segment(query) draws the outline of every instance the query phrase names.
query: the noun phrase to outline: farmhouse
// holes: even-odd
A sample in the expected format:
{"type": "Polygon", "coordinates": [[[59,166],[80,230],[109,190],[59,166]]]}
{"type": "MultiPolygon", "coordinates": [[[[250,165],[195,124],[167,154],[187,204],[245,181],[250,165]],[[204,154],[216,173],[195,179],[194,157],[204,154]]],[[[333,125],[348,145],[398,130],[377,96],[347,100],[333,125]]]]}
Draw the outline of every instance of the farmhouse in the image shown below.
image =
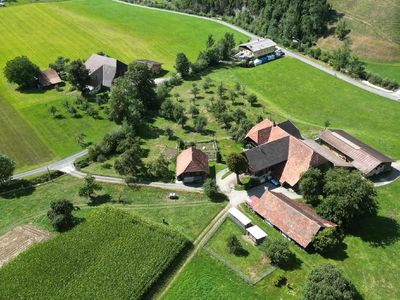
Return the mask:
{"type": "Polygon", "coordinates": [[[254,147],[248,150],[244,151],[244,155],[248,162],[249,167],[248,172],[255,176],[271,175],[278,180],[283,185],[295,187],[299,181],[302,174],[311,167],[316,167],[324,165],[329,165],[330,161],[315,151],[304,142],[299,131],[292,122],[288,121],[277,124],[269,120],[264,120],[252,128],[246,136],[246,140],[254,147]]]}
{"type": "Polygon", "coordinates": [[[127,65],[120,61],[116,59],[96,54],[92,54],[88,60],[85,63],[86,68],[89,70],[89,74],[91,78],[91,82],[92,86],[96,89],[100,89],[103,87],[110,88],[112,83],[114,79],[124,74],[127,70],[127,65]]]}
{"type": "Polygon", "coordinates": [[[243,229],[245,229],[251,226],[251,220],[245,215],[236,208],[234,207],[232,207],[229,211],[229,215],[232,220],[239,226],[243,229]]]}
{"type": "Polygon", "coordinates": [[[154,74],[158,74],[162,71],[161,70],[162,63],[146,59],[138,59],[140,60],[135,60],[134,63],[146,65],[150,71],[154,73],[154,74]]]}
{"type": "Polygon", "coordinates": [[[341,160],[345,163],[351,164],[355,168],[359,170],[364,176],[368,177],[379,174],[391,170],[391,164],[395,161],[374,149],[342,130],[324,130],[319,136],[319,140],[322,146],[326,147],[328,149],[341,160]]]}
{"type": "Polygon", "coordinates": [[[241,57],[252,58],[258,58],[264,56],[273,52],[277,49],[276,47],[276,43],[273,41],[269,39],[257,39],[251,41],[247,43],[240,44],[239,47],[240,52],[236,55],[239,55],[239,53],[241,57]]]}
{"type": "Polygon", "coordinates": [[[248,228],[247,227],[246,233],[247,231],[247,236],[252,240],[255,245],[259,244],[263,242],[267,236],[267,235],[259,226],[255,225],[248,228]]]}
{"type": "Polygon", "coordinates": [[[286,196],[280,193],[270,192],[265,192],[262,197],[252,196],[247,202],[247,204],[250,208],[267,222],[276,228],[281,231],[281,233],[288,237],[304,248],[307,248],[311,243],[314,236],[323,228],[336,227],[337,225],[320,217],[315,211],[304,203],[290,199],[286,196]]]}
{"type": "Polygon", "coordinates": [[[176,163],[176,174],[177,180],[185,182],[196,182],[205,180],[209,174],[208,157],[205,153],[198,149],[194,147],[189,148],[184,150],[178,155],[176,163]]]}
{"type": "Polygon", "coordinates": [[[47,69],[45,70],[40,72],[40,73],[38,77],[38,83],[40,88],[47,88],[52,87],[57,84],[61,83],[62,81],[58,74],[55,70],[51,69],[47,69]]]}

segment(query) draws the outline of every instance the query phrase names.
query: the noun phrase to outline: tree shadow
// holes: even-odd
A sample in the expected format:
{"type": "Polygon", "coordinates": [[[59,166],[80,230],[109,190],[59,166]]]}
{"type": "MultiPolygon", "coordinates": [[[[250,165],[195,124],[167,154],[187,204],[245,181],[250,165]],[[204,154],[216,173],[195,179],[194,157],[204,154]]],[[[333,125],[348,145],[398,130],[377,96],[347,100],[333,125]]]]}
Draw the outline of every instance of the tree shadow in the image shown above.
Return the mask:
{"type": "Polygon", "coordinates": [[[164,130],[161,129],[153,125],[145,124],[142,127],[141,125],[139,129],[138,130],[138,134],[141,138],[146,139],[156,139],[162,135],[164,134],[164,130]]]}
{"type": "MultiPolygon", "coordinates": [[[[339,261],[343,261],[349,257],[346,251],[347,250],[347,246],[346,244],[342,242],[341,244],[334,249],[331,250],[325,253],[319,253],[323,258],[336,260],[339,261]]],[[[314,250],[310,250],[309,253],[318,253],[314,250]]]]}
{"type": "Polygon", "coordinates": [[[243,248],[239,248],[241,249],[237,249],[234,254],[235,256],[240,257],[245,257],[249,256],[250,253],[245,249],[243,248]]]}
{"type": "Polygon", "coordinates": [[[400,239],[400,225],[395,219],[383,216],[377,216],[373,217],[369,217],[359,221],[356,225],[352,226],[349,230],[349,234],[359,237],[364,241],[368,243],[373,247],[385,247],[391,245],[396,242],[400,239]]]}
{"type": "Polygon", "coordinates": [[[294,254],[290,257],[290,258],[286,264],[280,265],[281,268],[286,271],[291,271],[295,270],[300,269],[303,262],[294,254]]]}
{"type": "Polygon", "coordinates": [[[112,198],[109,194],[105,194],[101,195],[98,195],[91,197],[90,204],[89,202],[88,206],[97,206],[101,205],[105,203],[111,202],[112,198]]]}
{"type": "Polygon", "coordinates": [[[215,194],[210,197],[211,202],[217,203],[221,203],[227,201],[228,199],[226,195],[222,193],[219,192],[215,194]]]}
{"type": "Polygon", "coordinates": [[[34,185],[28,180],[22,179],[11,180],[10,183],[6,186],[7,185],[0,186],[0,198],[11,199],[13,199],[31,195],[36,189],[34,185]]]}

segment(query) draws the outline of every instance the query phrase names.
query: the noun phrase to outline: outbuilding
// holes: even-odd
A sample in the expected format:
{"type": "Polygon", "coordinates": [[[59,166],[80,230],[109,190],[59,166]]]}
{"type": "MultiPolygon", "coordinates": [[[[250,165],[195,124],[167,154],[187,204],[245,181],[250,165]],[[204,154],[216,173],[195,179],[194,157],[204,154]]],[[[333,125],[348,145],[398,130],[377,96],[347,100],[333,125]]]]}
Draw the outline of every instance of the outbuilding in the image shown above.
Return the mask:
{"type": "Polygon", "coordinates": [[[196,182],[200,182],[206,179],[209,175],[208,157],[205,153],[198,149],[194,147],[189,148],[184,150],[178,155],[176,163],[176,174],[177,180],[182,181],[185,183],[196,182]]]}
{"type": "Polygon", "coordinates": [[[234,222],[243,229],[245,229],[251,226],[251,221],[249,218],[236,208],[234,207],[232,207],[229,211],[229,215],[233,222],[234,222]]]}
{"type": "Polygon", "coordinates": [[[161,71],[162,63],[146,59],[139,59],[134,61],[134,63],[138,64],[142,64],[147,66],[149,70],[155,74],[159,74],[161,71]]]}
{"type": "Polygon", "coordinates": [[[241,57],[252,58],[258,58],[269,54],[274,52],[277,48],[277,46],[275,42],[269,39],[257,39],[251,41],[247,43],[240,44],[239,47],[240,52],[236,55],[240,54],[241,57]]]}
{"type": "Polygon", "coordinates": [[[57,72],[54,70],[50,68],[43,71],[39,74],[38,79],[39,87],[42,88],[48,88],[52,87],[57,84],[60,84],[62,81],[57,72]]]}
{"type": "Polygon", "coordinates": [[[267,235],[259,226],[255,225],[248,228],[247,229],[247,236],[252,240],[255,245],[259,244],[263,242],[267,236],[267,235]]]}

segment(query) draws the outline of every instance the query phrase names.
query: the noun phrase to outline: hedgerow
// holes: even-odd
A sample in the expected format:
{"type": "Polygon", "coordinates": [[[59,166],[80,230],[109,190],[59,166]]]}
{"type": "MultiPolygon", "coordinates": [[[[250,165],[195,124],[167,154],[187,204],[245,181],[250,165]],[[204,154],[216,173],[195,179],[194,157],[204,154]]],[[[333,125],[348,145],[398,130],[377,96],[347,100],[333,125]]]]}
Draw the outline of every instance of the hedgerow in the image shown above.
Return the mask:
{"type": "Polygon", "coordinates": [[[68,232],[57,236],[44,243],[34,246],[3,267],[0,271],[0,288],[3,299],[60,299],[139,299],[160,276],[174,261],[178,254],[188,246],[188,241],[179,234],[168,230],[157,225],[150,224],[123,211],[108,207],[94,210],[85,222],[68,232]]]}

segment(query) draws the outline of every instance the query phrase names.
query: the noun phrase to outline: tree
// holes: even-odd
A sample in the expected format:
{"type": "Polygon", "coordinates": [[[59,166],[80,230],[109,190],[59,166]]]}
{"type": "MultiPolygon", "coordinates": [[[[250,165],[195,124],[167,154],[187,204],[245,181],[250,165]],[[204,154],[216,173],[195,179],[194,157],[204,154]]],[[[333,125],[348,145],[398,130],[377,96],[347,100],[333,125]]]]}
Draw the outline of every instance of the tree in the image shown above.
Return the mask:
{"type": "Polygon", "coordinates": [[[350,34],[350,30],[345,20],[341,19],[337,24],[335,31],[335,32],[337,36],[340,40],[344,40],[344,39],[349,32],[350,34]]]}
{"type": "Polygon", "coordinates": [[[258,100],[256,95],[254,94],[252,94],[248,96],[247,99],[247,100],[251,106],[254,106],[257,102],[258,100]]]}
{"type": "Polygon", "coordinates": [[[89,200],[93,200],[92,199],[95,195],[95,191],[100,190],[103,188],[98,184],[95,182],[95,178],[91,175],[87,175],[84,179],[84,184],[79,190],[79,196],[84,197],[85,197],[89,200]]]}
{"type": "Polygon", "coordinates": [[[282,267],[282,266],[286,266],[292,258],[294,254],[290,251],[289,246],[287,241],[280,239],[272,239],[274,240],[269,240],[267,241],[263,244],[265,249],[266,254],[270,260],[273,265],[276,265],[282,267]]]}
{"type": "Polygon", "coordinates": [[[199,111],[195,105],[191,105],[189,108],[189,113],[191,114],[192,118],[193,118],[199,114],[199,111]]]}
{"type": "Polygon", "coordinates": [[[210,48],[214,45],[215,41],[212,35],[211,34],[209,35],[208,36],[206,44],[206,48],[210,48]]]}
{"type": "Polygon", "coordinates": [[[75,60],[70,63],[67,69],[67,79],[72,85],[74,87],[78,90],[82,92],[86,90],[86,87],[90,84],[91,80],[89,75],[89,71],[84,64],[80,59],[76,60],[75,60]]]}
{"type": "Polygon", "coordinates": [[[13,174],[13,173],[15,169],[15,161],[14,161],[5,155],[1,154],[0,155],[0,184],[5,182],[9,180],[13,174]]]}
{"type": "Polygon", "coordinates": [[[187,121],[187,118],[185,114],[185,110],[183,106],[179,104],[178,104],[174,106],[173,113],[173,119],[177,121],[183,128],[186,123],[187,121]]]}
{"type": "Polygon", "coordinates": [[[226,160],[227,165],[230,171],[236,174],[237,182],[237,183],[241,184],[239,177],[239,175],[247,171],[248,167],[247,161],[243,155],[238,153],[233,153],[229,154],[226,160]]]}
{"type": "Polygon", "coordinates": [[[225,93],[225,88],[223,82],[221,81],[217,88],[217,93],[220,99],[222,99],[224,97],[225,93]]]}
{"type": "Polygon", "coordinates": [[[230,59],[232,51],[232,50],[235,46],[235,44],[234,37],[232,33],[225,33],[224,38],[220,40],[218,47],[219,47],[219,55],[221,59],[226,60],[230,59]]]}
{"type": "Polygon", "coordinates": [[[19,56],[7,62],[4,70],[4,74],[8,81],[8,82],[17,84],[21,88],[27,88],[33,86],[37,78],[40,73],[39,67],[31,62],[26,56],[19,56]]]}
{"type": "Polygon", "coordinates": [[[66,74],[67,67],[70,60],[61,56],[58,56],[54,63],[50,63],[48,67],[54,70],[59,74],[61,78],[65,78],[66,74]]]}
{"type": "Polygon", "coordinates": [[[323,194],[324,179],[324,175],[319,168],[309,168],[302,176],[299,185],[300,192],[301,194],[308,204],[316,206],[320,203],[320,198],[323,194]]]}
{"type": "Polygon", "coordinates": [[[121,124],[125,121],[129,124],[134,128],[138,128],[142,123],[143,116],[144,112],[144,106],[142,102],[136,97],[136,87],[133,85],[128,77],[123,76],[116,79],[113,84],[111,88],[110,99],[110,117],[116,124],[121,124]]]}
{"type": "Polygon", "coordinates": [[[142,151],[139,144],[141,143],[137,142],[132,144],[130,148],[123,153],[120,158],[115,161],[114,166],[115,170],[121,175],[127,176],[126,175],[130,176],[133,178],[139,177],[138,176],[143,173],[142,151]]]}
{"type": "Polygon", "coordinates": [[[54,118],[58,117],[57,116],[57,113],[58,111],[56,107],[52,105],[51,105],[48,111],[50,115],[54,118]]]}
{"type": "Polygon", "coordinates": [[[147,66],[143,64],[132,63],[128,66],[128,70],[124,75],[133,88],[130,90],[133,92],[132,97],[138,99],[147,110],[155,111],[160,108],[160,103],[155,91],[156,86],[153,77],[152,73],[147,66]]]}
{"type": "Polygon", "coordinates": [[[204,131],[205,126],[207,125],[207,121],[206,117],[202,116],[197,116],[194,120],[194,128],[196,132],[200,132],[200,133],[204,131]]]}
{"type": "Polygon", "coordinates": [[[73,217],[72,212],[74,208],[73,204],[67,200],[59,200],[57,201],[52,201],[50,205],[50,209],[47,214],[47,215],[50,220],[53,227],[56,231],[63,231],[67,230],[73,226],[73,217]]]}
{"type": "Polygon", "coordinates": [[[321,204],[317,207],[317,211],[325,218],[339,225],[343,225],[345,227],[349,226],[356,222],[361,218],[369,216],[374,216],[377,214],[378,206],[376,199],[377,193],[372,183],[362,177],[358,171],[350,171],[345,169],[338,168],[334,169],[330,169],[325,175],[323,191],[325,197],[321,204]]]}
{"type": "Polygon", "coordinates": [[[323,254],[327,254],[335,249],[342,243],[344,236],[337,228],[326,228],[326,229],[319,231],[314,237],[312,242],[312,246],[316,252],[323,254]]]}
{"type": "Polygon", "coordinates": [[[253,124],[246,118],[242,118],[239,123],[235,123],[234,126],[231,127],[230,132],[232,139],[238,142],[244,142],[244,139],[248,131],[252,128],[253,124]]]}
{"type": "Polygon", "coordinates": [[[313,269],[310,273],[307,278],[304,294],[304,300],[324,300],[328,299],[333,300],[351,300],[356,299],[357,292],[353,284],[349,280],[345,278],[339,270],[334,265],[330,264],[321,264],[313,269]]]}
{"type": "Polygon", "coordinates": [[[208,178],[203,184],[203,190],[206,195],[211,199],[214,199],[218,194],[218,187],[215,180],[210,178],[208,178]]]}
{"type": "Polygon", "coordinates": [[[235,109],[237,110],[233,111],[232,116],[233,120],[237,123],[239,123],[244,119],[246,118],[246,115],[244,111],[240,109],[235,109]]]}
{"type": "Polygon", "coordinates": [[[240,242],[236,236],[235,235],[231,235],[228,239],[227,242],[227,246],[229,254],[240,255],[243,251],[244,250],[240,242]]]}
{"type": "Polygon", "coordinates": [[[190,70],[190,62],[184,53],[178,53],[176,57],[176,61],[175,66],[176,71],[184,78],[188,77],[190,70]]]}
{"type": "Polygon", "coordinates": [[[196,99],[200,91],[200,90],[195,82],[194,84],[193,82],[191,90],[191,94],[192,94],[194,99],[196,99]]]}
{"type": "Polygon", "coordinates": [[[172,173],[169,169],[169,163],[161,153],[157,159],[150,162],[147,166],[147,170],[150,176],[154,178],[164,179],[165,180],[169,180],[173,177],[172,173]]]}

